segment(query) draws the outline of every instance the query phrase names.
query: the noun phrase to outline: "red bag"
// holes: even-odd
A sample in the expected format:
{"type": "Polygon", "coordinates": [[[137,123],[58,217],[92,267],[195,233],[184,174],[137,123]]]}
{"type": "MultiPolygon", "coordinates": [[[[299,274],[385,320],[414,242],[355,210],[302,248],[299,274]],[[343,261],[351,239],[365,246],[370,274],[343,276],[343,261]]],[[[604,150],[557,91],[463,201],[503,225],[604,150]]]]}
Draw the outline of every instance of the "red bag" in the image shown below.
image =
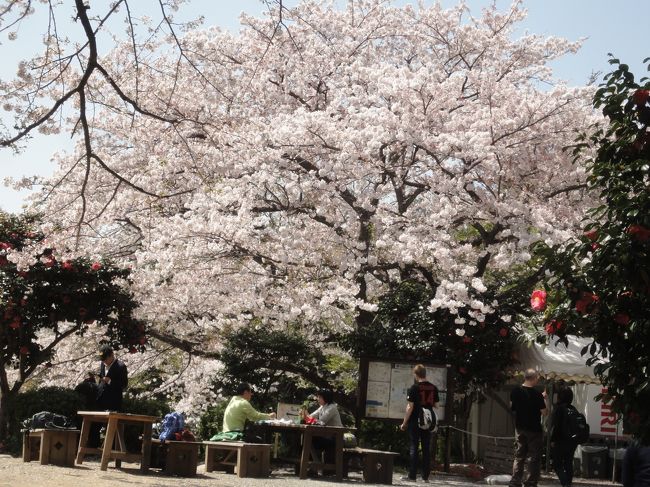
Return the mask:
{"type": "Polygon", "coordinates": [[[175,439],[177,441],[196,441],[195,435],[189,430],[185,428],[180,432],[178,432],[174,433],[175,439]]]}

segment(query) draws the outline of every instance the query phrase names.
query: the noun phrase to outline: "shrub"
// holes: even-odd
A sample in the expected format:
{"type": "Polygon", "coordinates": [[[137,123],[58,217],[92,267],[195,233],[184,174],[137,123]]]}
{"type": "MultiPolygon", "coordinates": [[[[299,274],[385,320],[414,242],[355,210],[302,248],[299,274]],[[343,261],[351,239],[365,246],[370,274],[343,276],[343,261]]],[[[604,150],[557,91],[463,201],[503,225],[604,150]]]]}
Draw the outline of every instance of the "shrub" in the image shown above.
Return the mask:
{"type": "Polygon", "coordinates": [[[400,454],[399,460],[403,463],[408,463],[409,440],[407,432],[401,431],[396,423],[387,421],[373,420],[362,420],[360,429],[355,432],[360,446],[366,448],[388,451],[392,451],[400,454]]]}
{"type": "Polygon", "coordinates": [[[201,416],[199,420],[197,435],[200,438],[204,440],[209,440],[211,436],[221,431],[223,422],[223,418],[225,410],[230,399],[224,399],[224,400],[208,408],[201,416]]]}
{"type": "Polygon", "coordinates": [[[60,387],[46,387],[38,389],[31,390],[18,394],[9,409],[8,425],[9,424],[7,448],[11,454],[16,455],[20,453],[22,445],[22,436],[20,431],[22,427],[22,422],[37,413],[43,411],[48,411],[66,416],[74,420],[80,426],[80,421],[76,414],[78,410],[83,410],[84,398],[72,389],[60,387]]]}

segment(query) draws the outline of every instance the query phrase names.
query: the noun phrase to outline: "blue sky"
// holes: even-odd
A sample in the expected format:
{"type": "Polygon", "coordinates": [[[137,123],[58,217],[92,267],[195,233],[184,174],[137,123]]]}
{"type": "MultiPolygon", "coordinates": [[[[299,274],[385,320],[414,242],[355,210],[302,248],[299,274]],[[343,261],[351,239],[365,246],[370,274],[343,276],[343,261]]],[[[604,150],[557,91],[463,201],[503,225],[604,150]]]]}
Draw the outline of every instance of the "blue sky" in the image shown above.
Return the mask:
{"type": "MultiPolygon", "coordinates": [[[[555,61],[552,65],[558,78],[563,79],[574,85],[584,84],[593,72],[608,72],[607,53],[610,52],[631,66],[638,78],[646,75],[641,61],[650,55],[650,47],[647,39],[648,9],[648,0],[524,0],[524,6],[528,11],[528,17],[521,25],[521,33],[526,32],[563,37],[573,40],[586,38],[582,49],[575,55],[555,61]]],[[[29,142],[25,150],[17,156],[7,149],[0,149],[0,181],[8,176],[50,175],[55,169],[50,159],[54,151],[64,150],[70,146],[69,135],[38,136],[29,142]]],[[[266,8],[261,0],[192,0],[186,14],[180,11],[179,16],[193,17],[198,13],[205,16],[206,25],[217,25],[236,31],[239,25],[238,18],[242,11],[255,15],[261,14],[266,8]]],[[[31,39],[38,38],[38,17],[23,27],[19,33],[19,40],[14,43],[7,43],[5,38],[0,39],[0,78],[6,80],[15,72],[16,62],[22,55],[38,47],[31,39]]],[[[0,185],[0,208],[6,211],[20,211],[25,192],[19,193],[0,185]]],[[[491,4],[491,0],[466,0],[466,4],[474,15],[479,16],[481,9],[491,4]]],[[[497,4],[503,11],[511,5],[510,1],[497,0],[497,4]]],[[[443,7],[455,6],[456,1],[442,0],[443,7]]],[[[416,1],[394,0],[394,5],[405,5],[416,1]]],[[[284,0],[288,6],[296,4],[297,0],[284,0]]],[[[424,4],[432,4],[433,0],[426,0],[424,4]]],[[[152,0],[137,0],[141,2],[152,0]]]]}

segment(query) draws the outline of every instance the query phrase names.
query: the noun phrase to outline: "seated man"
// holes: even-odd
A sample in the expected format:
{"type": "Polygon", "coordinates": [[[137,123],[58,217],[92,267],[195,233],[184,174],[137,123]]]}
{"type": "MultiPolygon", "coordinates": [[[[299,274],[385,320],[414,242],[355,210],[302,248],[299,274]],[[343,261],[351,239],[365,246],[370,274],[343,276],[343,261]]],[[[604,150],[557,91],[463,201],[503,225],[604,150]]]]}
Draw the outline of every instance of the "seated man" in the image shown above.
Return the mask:
{"type": "Polygon", "coordinates": [[[242,383],[237,387],[236,392],[237,395],[233,396],[225,410],[223,422],[223,432],[236,431],[244,431],[246,421],[254,421],[275,418],[275,413],[263,413],[256,411],[249,402],[252,396],[252,391],[250,385],[246,383],[242,383]]]}

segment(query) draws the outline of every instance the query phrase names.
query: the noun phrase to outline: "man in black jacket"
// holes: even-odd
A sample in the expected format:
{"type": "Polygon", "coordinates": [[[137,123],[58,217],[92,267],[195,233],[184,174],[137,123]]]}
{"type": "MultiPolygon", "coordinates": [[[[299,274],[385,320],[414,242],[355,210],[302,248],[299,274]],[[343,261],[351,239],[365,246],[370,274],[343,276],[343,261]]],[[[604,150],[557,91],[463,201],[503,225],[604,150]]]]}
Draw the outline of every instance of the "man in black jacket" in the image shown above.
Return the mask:
{"type": "Polygon", "coordinates": [[[126,365],[121,361],[115,358],[113,349],[109,346],[103,345],[100,350],[101,363],[100,370],[97,400],[98,408],[102,410],[121,411],[122,405],[123,392],[128,384],[128,375],[126,365]]]}
{"type": "Polygon", "coordinates": [[[565,388],[558,391],[558,401],[551,420],[551,454],[554,468],[557,474],[562,487],[571,487],[573,479],[573,459],[577,444],[574,440],[569,437],[569,433],[566,429],[568,410],[576,410],[572,405],[573,397],[573,393],[571,389],[565,388]]]}

